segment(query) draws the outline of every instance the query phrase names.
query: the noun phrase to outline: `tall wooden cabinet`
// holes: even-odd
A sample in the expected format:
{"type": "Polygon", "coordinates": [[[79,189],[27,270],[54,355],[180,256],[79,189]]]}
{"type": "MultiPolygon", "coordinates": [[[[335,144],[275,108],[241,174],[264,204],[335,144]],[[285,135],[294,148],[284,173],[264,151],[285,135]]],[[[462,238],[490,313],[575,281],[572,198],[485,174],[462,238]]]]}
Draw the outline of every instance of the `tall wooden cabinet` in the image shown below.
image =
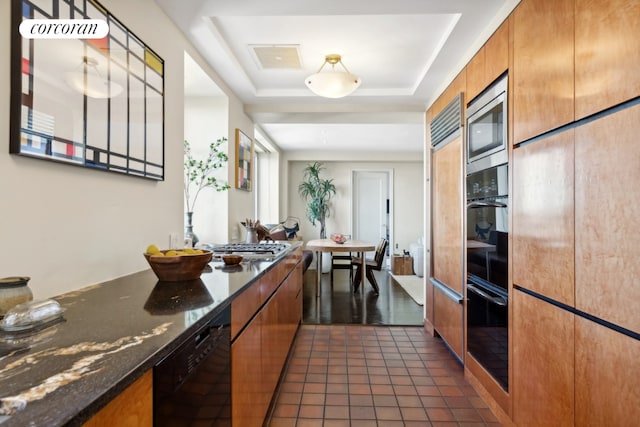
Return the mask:
{"type": "Polygon", "coordinates": [[[640,92],[640,75],[638,68],[640,61],[639,35],[640,21],[640,2],[624,0],[576,0],[575,35],[575,115],[577,120],[638,96],[640,92]]]}
{"type": "Polygon", "coordinates": [[[640,276],[640,250],[632,243],[640,239],[640,169],[640,147],[635,138],[640,131],[640,104],[604,116],[513,150],[513,283],[515,287],[513,302],[513,421],[518,425],[626,425],[640,416],[640,370],[637,361],[640,356],[640,313],[637,303],[640,299],[636,278],[640,276]]]}
{"type": "Polygon", "coordinates": [[[514,144],[574,121],[574,0],[523,0],[514,11],[513,44],[513,68],[510,76],[513,80],[513,120],[514,144]]]}
{"type": "Polygon", "coordinates": [[[577,127],[576,130],[576,308],[636,332],[640,332],[640,283],[640,246],[636,244],[640,239],[640,145],[637,140],[640,133],[640,104],[577,127]]]}

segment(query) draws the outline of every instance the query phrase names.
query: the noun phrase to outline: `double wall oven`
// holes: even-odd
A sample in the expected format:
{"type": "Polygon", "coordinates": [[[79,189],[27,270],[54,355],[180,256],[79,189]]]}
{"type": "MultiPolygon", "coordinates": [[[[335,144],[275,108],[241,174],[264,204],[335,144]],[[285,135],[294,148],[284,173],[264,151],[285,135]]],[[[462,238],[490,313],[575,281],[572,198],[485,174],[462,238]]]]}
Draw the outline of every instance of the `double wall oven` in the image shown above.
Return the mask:
{"type": "Polygon", "coordinates": [[[467,112],[467,162],[466,195],[467,203],[466,220],[467,320],[467,352],[508,392],[508,228],[508,159],[506,123],[506,80],[505,76],[469,105],[467,112]]]}

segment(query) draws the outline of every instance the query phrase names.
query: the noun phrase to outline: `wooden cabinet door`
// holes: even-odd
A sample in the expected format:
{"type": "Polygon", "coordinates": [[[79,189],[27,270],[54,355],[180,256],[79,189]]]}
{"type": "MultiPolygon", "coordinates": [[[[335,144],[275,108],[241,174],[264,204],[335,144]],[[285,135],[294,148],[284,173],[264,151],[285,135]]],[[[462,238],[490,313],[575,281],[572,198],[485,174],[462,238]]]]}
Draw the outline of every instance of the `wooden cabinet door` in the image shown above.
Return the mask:
{"type": "Polygon", "coordinates": [[[615,426],[636,425],[640,417],[640,355],[640,341],[580,317],[576,317],[575,344],[576,352],[575,363],[576,417],[575,426],[615,426]]]}
{"type": "Polygon", "coordinates": [[[486,87],[485,74],[485,46],[480,48],[480,49],[469,62],[466,67],[466,90],[465,94],[468,101],[472,100],[486,87]]]}
{"type": "Polygon", "coordinates": [[[232,427],[261,427],[268,409],[269,402],[264,402],[264,393],[261,343],[263,316],[262,312],[256,316],[237,338],[231,347],[232,427]]]}
{"type": "Polygon", "coordinates": [[[434,295],[434,327],[443,340],[448,344],[451,349],[458,357],[461,361],[463,358],[463,335],[464,331],[463,318],[463,305],[451,299],[438,289],[436,288],[433,293],[434,295]]]}
{"type": "Polygon", "coordinates": [[[152,389],[153,379],[152,370],[149,370],[117,396],[108,404],[86,422],[82,427],[110,427],[116,425],[122,427],[151,427],[153,424],[153,393],[152,389]]]}
{"type": "Polygon", "coordinates": [[[432,156],[433,181],[432,192],[433,213],[432,220],[433,244],[432,252],[433,260],[433,277],[457,292],[463,295],[462,264],[462,246],[463,242],[462,225],[463,212],[462,185],[462,137],[458,137],[442,148],[434,152],[432,156]]]}
{"type": "Polygon", "coordinates": [[[472,100],[508,69],[508,55],[509,29],[508,20],[501,25],[480,49],[467,65],[466,70],[466,91],[465,96],[468,102],[472,100]]]}
{"type": "Polygon", "coordinates": [[[519,426],[573,426],[574,416],[574,315],[566,311],[519,291],[515,290],[512,297],[513,311],[513,422],[519,426]]]}
{"type": "Polygon", "coordinates": [[[494,81],[508,69],[509,65],[509,23],[506,19],[487,41],[484,47],[485,51],[485,87],[494,81]]]}
{"type": "MultiPolygon", "coordinates": [[[[463,275],[462,255],[463,247],[462,220],[463,216],[462,181],[463,172],[462,165],[462,137],[460,136],[432,154],[433,185],[432,190],[432,201],[433,205],[432,222],[433,244],[432,254],[433,264],[433,277],[463,296],[463,275]]],[[[433,289],[433,325],[436,330],[458,356],[462,360],[463,350],[463,335],[464,327],[462,321],[463,305],[452,300],[438,289],[433,289]]]]}
{"type": "Polygon", "coordinates": [[[576,211],[576,308],[636,332],[640,331],[640,311],[637,306],[640,299],[640,247],[637,243],[640,239],[640,145],[637,138],[640,133],[640,106],[636,105],[576,128],[576,193],[575,197],[576,211]]]}
{"type": "Polygon", "coordinates": [[[574,0],[523,0],[514,11],[514,31],[513,86],[513,114],[514,142],[517,143],[573,121],[574,117],[574,0]]]}
{"type": "Polygon", "coordinates": [[[574,130],[569,130],[537,142],[514,149],[512,165],[513,180],[512,193],[512,209],[513,215],[511,231],[513,252],[513,283],[574,307],[574,130]]]}
{"type": "Polygon", "coordinates": [[[582,118],[640,95],[640,73],[638,69],[640,62],[639,34],[640,22],[640,2],[624,0],[576,0],[575,43],[575,107],[576,119],[582,118]]]}

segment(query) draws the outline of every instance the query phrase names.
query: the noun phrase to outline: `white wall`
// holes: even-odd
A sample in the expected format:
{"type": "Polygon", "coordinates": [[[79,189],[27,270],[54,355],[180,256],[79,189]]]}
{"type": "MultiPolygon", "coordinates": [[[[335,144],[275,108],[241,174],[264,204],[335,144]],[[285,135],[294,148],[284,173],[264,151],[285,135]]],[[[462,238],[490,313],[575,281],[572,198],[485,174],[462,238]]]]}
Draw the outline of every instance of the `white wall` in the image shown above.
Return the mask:
{"type": "MultiPolygon", "coordinates": [[[[165,60],[165,181],[160,182],[86,169],[8,154],[10,81],[10,1],[0,1],[0,129],[4,148],[0,149],[0,198],[3,207],[0,223],[0,276],[26,275],[32,278],[30,284],[36,298],[45,298],[148,268],[142,254],[148,244],[168,245],[169,232],[183,233],[183,60],[185,49],[228,96],[230,101],[229,134],[239,127],[252,136],[252,122],[244,113],[241,104],[152,0],[102,0],[102,4],[165,60]]],[[[250,194],[233,195],[239,191],[232,190],[229,204],[238,203],[238,207],[229,208],[229,218],[253,211],[250,194]]],[[[234,141],[234,135],[228,135],[229,141],[234,141]]]]}
{"type": "MultiPolygon", "coordinates": [[[[218,97],[185,97],[184,126],[184,132],[185,138],[190,144],[193,157],[197,160],[204,159],[208,156],[210,143],[228,135],[228,99],[225,95],[218,97]]],[[[227,227],[228,213],[228,191],[218,192],[212,188],[205,188],[199,194],[194,206],[193,223],[193,229],[201,242],[212,243],[228,243],[227,227]]],[[[221,168],[215,176],[221,183],[228,182],[233,186],[233,182],[228,181],[229,166],[228,162],[225,167],[221,168]]],[[[222,145],[221,150],[227,152],[234,147],[233,140],[222,145]]]]}
{"type": "MultiPolygon", "coordinates": [[[[397,242],[399,250],[409,249],[409,244],[424,236],[423,221],[424,206],[423,165],[421,154],[418,160],[410,161],[391,161],[387,162],[377,161],[358,162],[354,161],[323,161],[325,167],[321,176],[327,179],[333,178],[337,189],[337,194],[332,200],[332,207],[331,216],[326,220],[327,235],[336,232],[351,233],[350,227],[351,221],[351,188],[352,170],[357,169],[366,169],[393,170],[393,220],[392,229],[394,248],[397,242]]],[[[297,160],[288,162],[288,206],[285,214],[300,218],[301,235],[304,240],[319,239],[319,223],[314,228],[306,217],[305,204],[296,190],[303,177],[303,170],[312,160],[304,161],[297,160]]]]}

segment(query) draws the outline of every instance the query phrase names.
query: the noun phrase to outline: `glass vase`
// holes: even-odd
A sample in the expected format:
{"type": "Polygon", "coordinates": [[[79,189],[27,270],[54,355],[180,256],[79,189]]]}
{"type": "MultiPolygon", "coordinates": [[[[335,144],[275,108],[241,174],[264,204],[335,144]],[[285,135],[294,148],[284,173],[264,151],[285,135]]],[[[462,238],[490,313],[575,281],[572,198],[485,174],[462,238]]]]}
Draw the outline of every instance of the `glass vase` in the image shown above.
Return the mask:
{"type": "Polygon", "coordinates": [[[190,238],[193,246],[195,247],[196,244],[199,240],[195,233],[193,231],[193,226],[192,222],[193,212],[186,212],[185,238],[188,239],[190,238]]]}

